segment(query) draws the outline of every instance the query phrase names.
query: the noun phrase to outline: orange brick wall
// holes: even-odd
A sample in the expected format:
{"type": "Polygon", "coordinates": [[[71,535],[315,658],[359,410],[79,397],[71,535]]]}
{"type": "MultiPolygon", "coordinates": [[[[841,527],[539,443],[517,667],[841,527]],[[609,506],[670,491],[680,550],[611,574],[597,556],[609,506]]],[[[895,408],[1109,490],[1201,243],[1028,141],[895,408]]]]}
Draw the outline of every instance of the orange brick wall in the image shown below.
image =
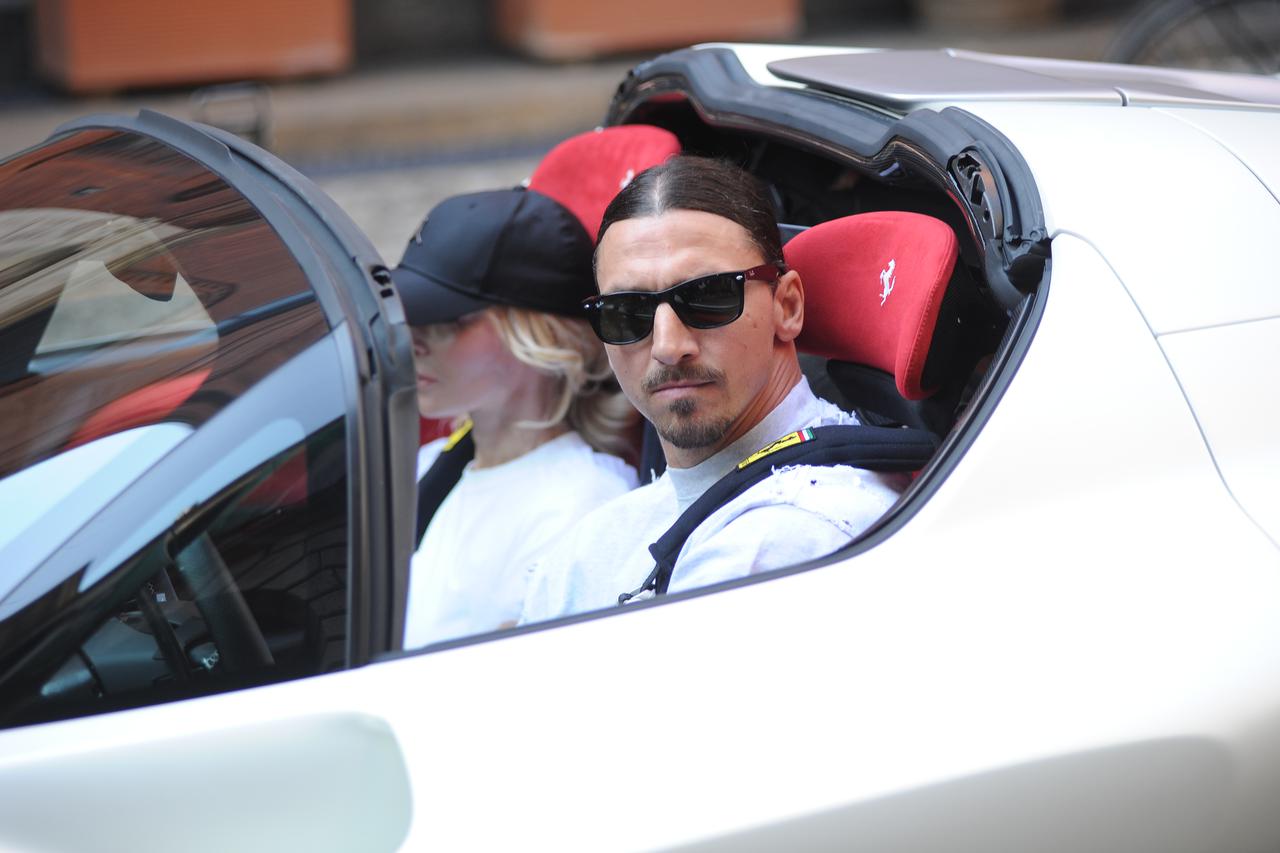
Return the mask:
{"type": "Polygon", "coordinates": [[[801,26],[801,0],[646,0],[636,3],[610,3],[597,0],[495,0],[497,33],[504,42],[539,57],[550,59],[575,59],[622,51],[670,48],[703,41],[728,40],[775,40],[796,36],[801,26]]]}
{"type": "Polygon", "coordinates": [[[73,92],[111,91],[128,87],[191,84],[239,79],[277,78],[338,72],[351,66],[352,34],[350,0],[101,0],[36,0],[37,58],[41,73],[73,92]]]}

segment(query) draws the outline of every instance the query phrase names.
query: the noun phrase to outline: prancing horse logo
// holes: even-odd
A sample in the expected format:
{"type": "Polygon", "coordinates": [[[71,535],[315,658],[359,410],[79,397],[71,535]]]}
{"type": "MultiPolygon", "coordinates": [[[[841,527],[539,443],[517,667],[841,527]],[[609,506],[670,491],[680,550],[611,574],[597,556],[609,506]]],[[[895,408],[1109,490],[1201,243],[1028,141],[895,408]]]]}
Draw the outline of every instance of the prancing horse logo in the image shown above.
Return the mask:
{"type": "Polygon", "coordinates": [[[887,299],[893,290],[896,280],[895,269],[897,260],[891,259],[885,269],[880,272],[880,278],[882,289],[880,295],[881,303],[883,307],[887,299]]]}

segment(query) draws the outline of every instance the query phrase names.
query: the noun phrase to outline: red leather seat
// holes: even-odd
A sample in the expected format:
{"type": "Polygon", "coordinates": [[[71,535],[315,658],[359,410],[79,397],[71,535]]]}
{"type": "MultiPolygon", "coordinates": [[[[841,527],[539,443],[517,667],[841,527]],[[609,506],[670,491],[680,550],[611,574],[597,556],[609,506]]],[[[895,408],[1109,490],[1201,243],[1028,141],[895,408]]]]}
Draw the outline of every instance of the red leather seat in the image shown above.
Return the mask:
{"type": "Polygon", "coordinates": [[[799,272],[805,289],[806,312],[804,330],[796,344],[803,350],[825,357],[869,366],[893,374],[898,392],[907,399],[923,399],[938,389],[926,385],[924,373],[942,302],[958,256],[958,243],[949,225],[920,213],[878,212],[851,216],[818,224],[788,241],[783,253],[789,267],[799,272]]]}
{"type": "Polygon", "coordinates": [[[663,129],[647,125],[624,125],[585,132],[561,142],[545,155],[529,179],[529,187],[551,197],[570,210],[580,219],[593,240],[597,237],[604,211],[611,200],[636,174],[667,159],[682,150],[677,136],[663,129]]]}
{"type": "Polygon", "coordinates": [[[953,418],[956,400],[976,361],[973,283],[957,260],[960,247],[952,228],[938,219],[918,213],[885,211],[853,215],[817,224],[794,237],[783,246],[787,265],[800,273],[805,293],[805,325],[796,346],[802,351],[828,359],[827,371],[845,398],[844,403],[875,413],[888,420],[945,433],[953,418]]]}

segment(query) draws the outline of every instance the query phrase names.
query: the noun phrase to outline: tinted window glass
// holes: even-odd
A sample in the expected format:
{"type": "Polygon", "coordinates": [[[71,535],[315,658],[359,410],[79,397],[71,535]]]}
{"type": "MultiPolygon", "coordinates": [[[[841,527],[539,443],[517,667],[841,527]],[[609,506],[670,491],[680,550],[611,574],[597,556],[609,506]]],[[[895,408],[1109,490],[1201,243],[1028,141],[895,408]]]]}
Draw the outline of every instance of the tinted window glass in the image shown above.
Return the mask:
{"type": "Polygon", "coordinates": [[[197,426],[267,372],[324,334],[327,328],[300,267],[256,210],[225,182],[185,156],[153,140],[121,132],[86,131],[0,165],[0,478],[63,450],[128,427],[169,419],[197,426]]]}
{"type": "Polygon", "coordinates": [[[9,725],[104,711],[341,668],[345,658],[347,577],[346,488],[342,422],[336,421],[264,461],[107,572],[103,579],[84,588],[84,573],[72,575],[0,622],[0,648],[8,653],[3,696],[4,723],[9,725]]]}
{"type": "Polygon", "coordinates": [[[194,161],[155,140],[116,131],[84,131],[0,165],[0,502],[9,519],[0,529],[0,723],[12,724],[85,713],[333,669],[345,661],[348,586],[346,436],[341,360],[303,271],[267,222],[236,190],[194,161]]]}

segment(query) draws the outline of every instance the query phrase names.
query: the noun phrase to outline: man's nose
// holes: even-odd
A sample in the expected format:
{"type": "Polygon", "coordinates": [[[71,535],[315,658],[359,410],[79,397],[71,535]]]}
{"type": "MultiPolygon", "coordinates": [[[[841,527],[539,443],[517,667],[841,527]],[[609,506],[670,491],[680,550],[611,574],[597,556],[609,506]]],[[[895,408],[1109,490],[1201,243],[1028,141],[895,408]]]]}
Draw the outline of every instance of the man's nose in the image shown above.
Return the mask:
{"type": "Polygon", "coordinates": [[[654,359],[665,364],[673,364],[698,355],[698,346],[694,333],[679,319],[670,305],[665,303],[658,306],[653,323],[651,354],[654,359]]]}

